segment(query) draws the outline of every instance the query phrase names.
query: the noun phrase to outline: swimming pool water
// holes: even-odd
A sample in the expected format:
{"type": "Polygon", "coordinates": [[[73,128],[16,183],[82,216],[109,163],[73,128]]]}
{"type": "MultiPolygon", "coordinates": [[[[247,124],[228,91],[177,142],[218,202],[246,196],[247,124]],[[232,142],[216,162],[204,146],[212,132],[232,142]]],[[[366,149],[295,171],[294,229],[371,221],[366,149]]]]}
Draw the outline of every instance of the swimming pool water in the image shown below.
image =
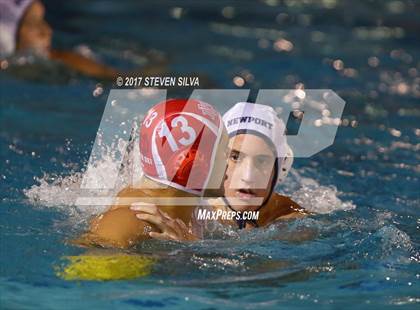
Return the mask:
{"type": "MultiPolygon", "coordinates": [[[[151,241],[135,250],[142,254],[153,254],[158,259],[149,276],[132,280],[103,282],[61,280],[53,268],[62,265],[62,256],[75,255],[85,252],[65,242],[84,230],[89,215],[100,211],[74,206],[82,170],[86,165],[109,91],[114,85],[82,77],[55,64],[35,63],[34,76],[23,78],[12,70],[22,70],[17,64],[0,71],[1,134],[0,211],[0,305],[1,309],[148,308],[184,309],[188,307],[202,309],[225,308],[308,308],[316,306],[328,308],[389,308],[397,306],[416,308],[420,300],[419,204],[420,86],[419,4],[413,1],[289,1],[197,2],[192,1],[174,2],[126,1],[115,3],[104,1],[61,3],[46,1],[48,19],[55,30],[54,45],[65,48],[80,44],[88,46],[96,56],[120,68],[129,68],[145,62],[145,51],[156,50],[167,57],[171,71],[181,74],[201,73],[219,88],[235,88],[234,76],[246,79],[245,87],[255,90],[266,88],[294,88],[300,82],[307,88],[330,88],[337,92],[347,103],[334,145],[309,159],[296,159],[287,183],[278,189],[319,214],[251,232],[225,231],[199,243],[191,244],[151,241]],[[295,238],[314,231],[316,236],[300,242],[295,238]]],[[[184,90],[174,90],[174,95],[183,94],[184,90]]]]}

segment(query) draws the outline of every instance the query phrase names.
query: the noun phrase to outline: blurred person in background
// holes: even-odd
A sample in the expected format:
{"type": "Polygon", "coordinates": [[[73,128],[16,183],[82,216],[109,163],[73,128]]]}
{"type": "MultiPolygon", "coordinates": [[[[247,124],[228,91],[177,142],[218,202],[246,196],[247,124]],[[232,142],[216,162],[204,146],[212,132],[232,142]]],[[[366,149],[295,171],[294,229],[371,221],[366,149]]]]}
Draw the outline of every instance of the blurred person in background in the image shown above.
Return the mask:
{"type": "MultiPolygon", "coordinates": [[[[60,62],[66,66],[84,75],[95,78],[102,79],[114,79],[120,74],[116,69],[98,62],[92,59],[72,51],[60,51],[52,48],[52,40],[53,30],[45,19],[45,8],[41,1],[37,0],[0,0],[0,60],[4,59],[13,55],[34,55],[40,58],[48,59],[60,62]]],[[[160,64],[152,64],[141,69],[139,73],[145,74],[159,74],[165,71],[164,67],[160,64]]]]}

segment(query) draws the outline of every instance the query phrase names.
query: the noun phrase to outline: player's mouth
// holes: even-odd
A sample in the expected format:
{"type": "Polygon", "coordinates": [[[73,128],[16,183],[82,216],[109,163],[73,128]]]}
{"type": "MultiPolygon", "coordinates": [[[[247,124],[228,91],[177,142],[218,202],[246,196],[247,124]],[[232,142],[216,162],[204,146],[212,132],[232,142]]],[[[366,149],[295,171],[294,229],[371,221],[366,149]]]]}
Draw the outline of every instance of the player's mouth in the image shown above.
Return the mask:
{"type": "Polygon", "coordinates": [[[257,197],[256,192],[250,189],[237,189],[235,193],[237,198],[242,199],[246,199],[246,200],[250,199],[255,198],[257,197]]]}

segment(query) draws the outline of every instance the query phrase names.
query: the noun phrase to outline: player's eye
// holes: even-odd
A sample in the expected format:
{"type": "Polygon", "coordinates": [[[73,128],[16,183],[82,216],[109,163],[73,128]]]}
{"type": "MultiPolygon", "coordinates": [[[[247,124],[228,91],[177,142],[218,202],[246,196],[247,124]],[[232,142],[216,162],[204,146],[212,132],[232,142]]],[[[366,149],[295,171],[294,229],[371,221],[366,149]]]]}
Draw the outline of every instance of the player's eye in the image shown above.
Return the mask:
{"type": "Polygon", "coordinates": [[[256,162],[257,166],[264,169],[268,168],[272,169],[271,168],[273,164],[273,160],[264,156],[265,157],[261,157],[257,158],[256,162]]]}
{"type": "Polygon", "coordinates": [[[230,154],[229,159],[235,162],[239,161],[240,157],[240,156],[239,152],[233,151],[230,154]]]}
{"type": "Polygon", "coordinates": [[[263,158],[259,158],[257,161],[258,165],[261,166],[268,164],[268,160],[263,158]]]}

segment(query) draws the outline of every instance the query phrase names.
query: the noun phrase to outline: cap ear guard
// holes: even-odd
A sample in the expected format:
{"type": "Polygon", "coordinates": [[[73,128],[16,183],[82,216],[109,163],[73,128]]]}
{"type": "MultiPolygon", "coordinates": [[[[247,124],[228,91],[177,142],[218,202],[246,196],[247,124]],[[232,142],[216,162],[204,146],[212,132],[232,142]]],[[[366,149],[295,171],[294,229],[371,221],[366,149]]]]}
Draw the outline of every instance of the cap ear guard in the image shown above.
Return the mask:
{"type": "Polygon", "coordinates": [[[278,183],[282,183],[286,178],[288,174],[291,169],[293,163],[293,159],[294,155],[292,150],[288,144],[286,147],[287,148],[286,152],[286,156],[282,159],[281,165],[279,167],[278,179],[278,183]]]}

